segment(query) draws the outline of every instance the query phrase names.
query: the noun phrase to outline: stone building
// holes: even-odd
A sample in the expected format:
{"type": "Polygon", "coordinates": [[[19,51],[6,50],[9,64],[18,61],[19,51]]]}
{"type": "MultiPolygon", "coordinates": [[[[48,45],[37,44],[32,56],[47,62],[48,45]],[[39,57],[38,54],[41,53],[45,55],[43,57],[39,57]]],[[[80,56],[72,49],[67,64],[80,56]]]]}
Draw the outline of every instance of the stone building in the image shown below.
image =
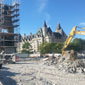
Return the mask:
{"type": "Polygon", "coordinates": [[[32,51],[36,53],[37,51],[38,53],[38,49],[41,44],[45,42],[54,43],[64,42],[66,40],[67,36],[61,27],[60,24],[58,24],[55,32],[52,32],[51,28],[47,26],[46,22],[44,22],[43,28],[40,28],[36,34],[29,33],[31,34],[28,36],[25,34],[24,35],[22,38],[22,42],[20,43],[21,47],[20,45],[21,48],[20,48],[22,51],[22,46],[25,42],[29,42],[30,43],[32,47],[32,51]]]}

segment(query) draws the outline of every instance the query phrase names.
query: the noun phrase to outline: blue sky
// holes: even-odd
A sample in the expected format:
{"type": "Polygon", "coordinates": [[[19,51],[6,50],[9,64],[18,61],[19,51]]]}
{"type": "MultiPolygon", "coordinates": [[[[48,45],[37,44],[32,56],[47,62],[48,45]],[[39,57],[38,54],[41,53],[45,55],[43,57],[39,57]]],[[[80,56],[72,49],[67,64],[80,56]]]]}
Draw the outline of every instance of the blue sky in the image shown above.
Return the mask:
{"type": "Polygon", "coordinates": [[[21,0],[20,11],[20,31],[22,35],[25,33],[28,35],[29,35],[31,31],[33,34],[37,32],[40,27],[43,27],[43,23],[45,19],[47,23],[47,25],[51,27],[52,31],[55,31],[58,23],[60,22],[61,26],[66,33],[68,35],[71,30],[73,26],[77,25],[83,27],[85,27],[85,0],[21,0]]]}

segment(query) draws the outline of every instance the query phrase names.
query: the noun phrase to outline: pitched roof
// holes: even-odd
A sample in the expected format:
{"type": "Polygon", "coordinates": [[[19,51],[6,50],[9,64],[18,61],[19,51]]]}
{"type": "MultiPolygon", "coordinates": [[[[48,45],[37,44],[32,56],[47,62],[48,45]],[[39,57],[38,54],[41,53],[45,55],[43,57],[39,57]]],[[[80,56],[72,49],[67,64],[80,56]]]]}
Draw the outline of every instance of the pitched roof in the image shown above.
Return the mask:
{"type": "Polygon", "coordinates": [[[52,34],[52,31],[50,27],[48,27],[47,32],[47,33],[52,34]]]}
{"type": "Polygon", "coordinates": [[[42,26],[47,27],[46,21],[44,21],[44,25],[42,26]]]}
{"type": "Polygon", "coordinates": [[[60,30],[61,28],[60,23],[58,23],[56,30],[60,30]]]}
{"type": "Polygon", "coordinates": [[[57,38],[61,38],[63,36],[59,33],[55,32],[53,32],[53,36],[57,38]]]}

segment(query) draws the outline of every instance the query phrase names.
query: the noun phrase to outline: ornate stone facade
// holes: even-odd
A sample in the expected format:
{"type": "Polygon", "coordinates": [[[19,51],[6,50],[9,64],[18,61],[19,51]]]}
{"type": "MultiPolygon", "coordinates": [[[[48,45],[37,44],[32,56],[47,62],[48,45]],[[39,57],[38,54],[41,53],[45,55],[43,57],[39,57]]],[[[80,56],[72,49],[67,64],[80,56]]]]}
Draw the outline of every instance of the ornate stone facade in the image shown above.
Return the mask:
{"type": "Polygon", "coordinates": [[[29,33],[31,34],[28,36],[25,34],[24,35],[22,38],[21,47],[20,49],[22,50],[22,46],[25,42],[29,42],[30,43],[32,47],[32,51],[36,53],[37,51],[38,53],[38,49],[41,44],[45,42],[54,43],[64,42],[66,40],[67,36],[61,27],[59,23],[56,29],[56,32],[52,32],[51,28],[46,25],[46,22],[44,22],[43,28],[40,28],[36,34],[29,33]]]}

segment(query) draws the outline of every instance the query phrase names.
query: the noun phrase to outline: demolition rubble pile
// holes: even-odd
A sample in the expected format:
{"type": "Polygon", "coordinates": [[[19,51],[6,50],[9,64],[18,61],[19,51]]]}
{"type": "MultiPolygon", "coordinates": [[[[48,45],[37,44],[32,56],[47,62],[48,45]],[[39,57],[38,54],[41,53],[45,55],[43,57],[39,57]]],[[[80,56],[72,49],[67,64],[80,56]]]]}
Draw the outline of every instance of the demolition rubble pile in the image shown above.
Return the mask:
{"type": "Polygon", "coordinates": [[[75,53],[74,52],[75,55],[69,55],[67,51],[66,56],[58,55],[60,56],[54,57],[49,57],[48,60],[48,62],[49,60],[48,65],[52,65],[55,64],[58,70],[61,71],[71,73],[85,73],[85,58],[78,58],[78,55],[77,57],[75,53]]]}

